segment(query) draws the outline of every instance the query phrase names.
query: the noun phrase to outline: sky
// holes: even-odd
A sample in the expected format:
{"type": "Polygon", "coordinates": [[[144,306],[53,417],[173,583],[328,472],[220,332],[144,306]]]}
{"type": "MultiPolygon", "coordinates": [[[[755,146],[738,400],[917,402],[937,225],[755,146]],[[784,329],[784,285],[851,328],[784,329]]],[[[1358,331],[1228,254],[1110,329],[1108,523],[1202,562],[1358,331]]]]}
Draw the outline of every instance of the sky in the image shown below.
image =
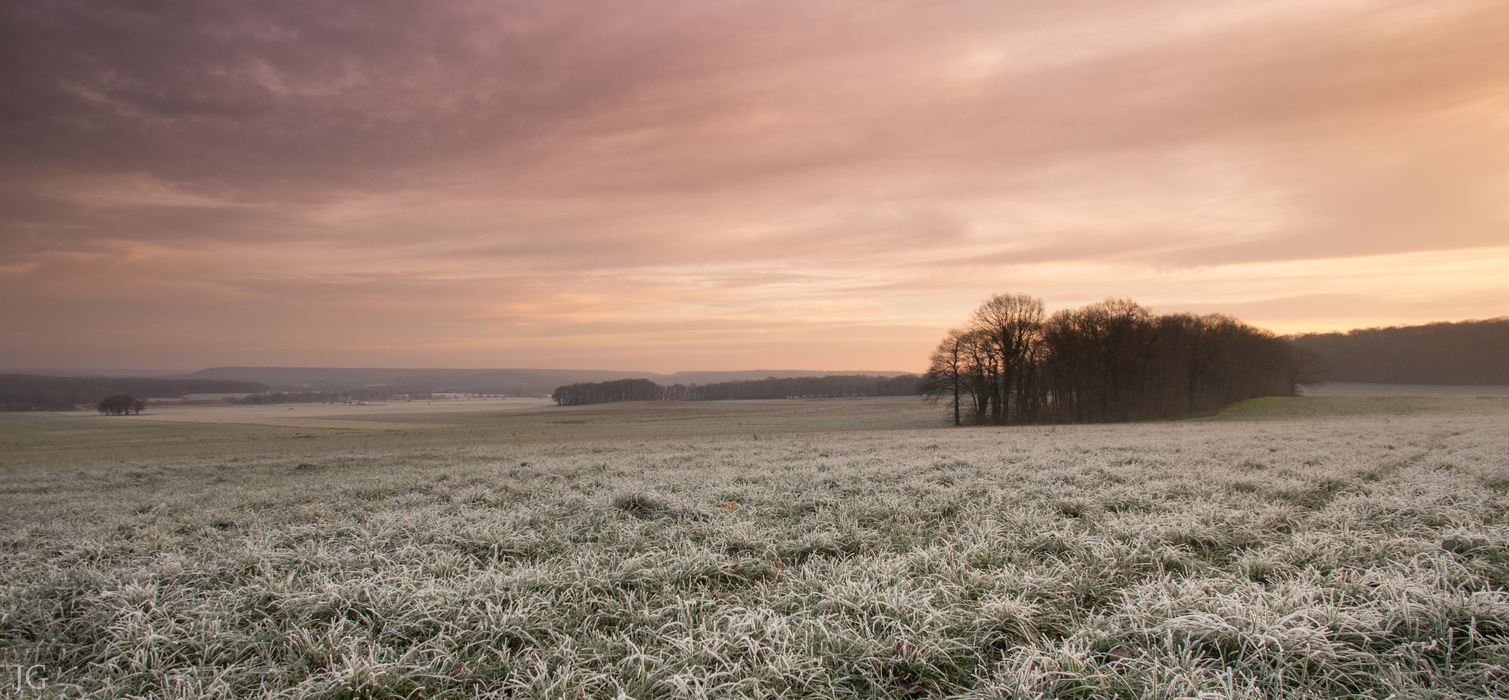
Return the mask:
{"type": "Polygon", "coordinates": [[[1499,0],[978,0],[434,0],[274,0],[266,2],[18,0],[0,5],[0,368],[277,366],[522,367],[657,371],[767,369],[920,371],[940,337],[992,293],[1034,294],[1051,310],[1128,297],[1158,312],[1225,313],[1280,334],[1509,316],[1509,4],[1499,0]]]}

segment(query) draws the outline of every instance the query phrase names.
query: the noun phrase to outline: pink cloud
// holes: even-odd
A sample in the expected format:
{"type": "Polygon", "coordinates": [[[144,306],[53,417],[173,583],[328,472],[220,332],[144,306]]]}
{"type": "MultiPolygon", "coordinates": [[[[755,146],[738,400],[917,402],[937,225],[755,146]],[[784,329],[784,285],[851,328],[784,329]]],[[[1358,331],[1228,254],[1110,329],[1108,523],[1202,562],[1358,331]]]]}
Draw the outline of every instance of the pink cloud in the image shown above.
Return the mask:
{"type": "Polygon", "coordinates": [[[1035,292],[1060,305],[1141,290],[1160,306],[1249,309],[1277,327],[1380,318],[1315,280],[1252,277],[1260,271],[1387,258],[1390,288],[1412,295],[1408,318],[1505,309],[1497,288],[1466,280],[1445,289],[1433,269],[1387,256],[1416,252],[1470,263],[1509,240],[1509,55],[1502,50],[1509,12],[1500,2],[1029,3],[694,2],[601,2],[154,4],[149,8],[88,2],[14,4],[0,11],[0,132],[0,293],[7,298],[0,365],[35,365],[67,348],[85,365],[106,361],[84,349],[112,337],[116,354],[145,364],[171,349],[175,366],[323,362],[473,366],[553,363],[663,370],[759,365],[912,368],[939,333],[991,291],[1035,292]]]}

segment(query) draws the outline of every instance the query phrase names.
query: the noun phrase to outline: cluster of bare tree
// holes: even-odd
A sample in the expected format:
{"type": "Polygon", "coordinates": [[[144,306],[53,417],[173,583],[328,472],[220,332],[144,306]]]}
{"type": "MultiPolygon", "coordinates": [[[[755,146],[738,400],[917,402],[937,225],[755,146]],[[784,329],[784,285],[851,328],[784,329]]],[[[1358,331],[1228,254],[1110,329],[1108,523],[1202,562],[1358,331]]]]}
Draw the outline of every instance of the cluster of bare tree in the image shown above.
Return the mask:
{"type": "Polygon", "coordinates": [[[901,375],[893,377],[861,375],[830,375],[819,377],[793,377],[683,385],[662,386],[647,379],[628,379],[604,382],[575,384],[559,387],[552,397],[558,405],[576,405],[607,402],[660,400],[683,401],[875,396],[904,396],[917,394],[920,380],[916,375],[901,375]]]}
{"type": "Polygon", "coordinates": [[[1047,315],[1041,300],[1025,295],[994,295],[979,307],[964,328],[951,330],[933,353],[929,372],[923,378],[921,392],[931,400],[949,402],[956,424],[1090,423],[1160,419],[1212,412],[1232,403],[1254,397],[1293,394],[1297,385],[1324,381],[1324,363],[1317,357],[1270,333],[1223,315],[1155,315],[1129,300],[1112,300],[1047,315]]]}
{"type": "Polygon", "coordinates": [[[118,415],[139,414],[146,406],[146,399],[139,399],[127,394],[122,394],[109,397],[100,401],[97,405],[97,411],[104,415],[118,415]]]}
{"type": "Polygon", "coordinates": [[[1435,323],[1417,326],[1357,329],[1342,333],[1304,334],[1292,338],[1295,345],[1321,354],[1332,368],[1331,379],[1337,381],[1380,383],[1462,385],[1509,385],[1509,317],[1489,320],[1435,323]]]}

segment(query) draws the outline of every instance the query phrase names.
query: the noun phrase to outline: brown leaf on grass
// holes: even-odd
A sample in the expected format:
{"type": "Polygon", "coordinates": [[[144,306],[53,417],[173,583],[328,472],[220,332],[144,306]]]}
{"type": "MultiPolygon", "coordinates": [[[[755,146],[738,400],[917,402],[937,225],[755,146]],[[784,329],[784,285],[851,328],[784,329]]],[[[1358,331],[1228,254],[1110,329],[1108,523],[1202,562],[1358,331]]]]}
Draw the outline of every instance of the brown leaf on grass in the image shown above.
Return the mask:
{"type": "Polygon", "coordinates": [[[1106,652],[1105,657],[1109,665],[1117,669],[1126,668],[1135,657],[1133,653],[1127,647],[1119,645],[1106,652]]]}

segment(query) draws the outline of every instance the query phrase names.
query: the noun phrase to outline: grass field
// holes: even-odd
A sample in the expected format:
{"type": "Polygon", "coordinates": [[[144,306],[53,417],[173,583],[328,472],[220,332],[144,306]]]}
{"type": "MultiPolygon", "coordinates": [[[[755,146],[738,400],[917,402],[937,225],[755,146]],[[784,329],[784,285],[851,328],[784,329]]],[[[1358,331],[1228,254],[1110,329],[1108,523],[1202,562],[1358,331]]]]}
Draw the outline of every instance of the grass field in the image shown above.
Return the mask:
{"type": "Polygon", "coordinates": [[[560,407],[541,401],[401,403],[358,407],[320,405],[150,409],[141,416],[105,417],[92,414],[0,413],[0,466],[193,457],[211,460],[232,456],[273,453],[309,455],[351,451],[362,452],[483,445],[670,438],[784,432],[921,428],[946,426],[946,415],[910,396],[885,398],[706,402],[652,402],[560,407]]]}
{"type": "Polygon", "coordinates": [[[1409,396],[1504,396],[1509,395],[1509,385],[1419,385],[1379,384],[1346,382],[1330,382],[1317,386],[1300,388],[1304,396],[1330,396],[1347,397],[1370,396],[1386,397],[1409,396]]]}
{"type": "Polygon", "coordinates": [[[0,416],[1,662],[46,676],[12,696],[195,697],[884,698],[1505,697],[1509,682],[1509,399],[1308,397],[1247,403],[1209,421],[1127,425],[947,429],[939,409],[908,400],[764,402],[319,415],[352,428],[138,420],[32,414],[0,416]]]}

